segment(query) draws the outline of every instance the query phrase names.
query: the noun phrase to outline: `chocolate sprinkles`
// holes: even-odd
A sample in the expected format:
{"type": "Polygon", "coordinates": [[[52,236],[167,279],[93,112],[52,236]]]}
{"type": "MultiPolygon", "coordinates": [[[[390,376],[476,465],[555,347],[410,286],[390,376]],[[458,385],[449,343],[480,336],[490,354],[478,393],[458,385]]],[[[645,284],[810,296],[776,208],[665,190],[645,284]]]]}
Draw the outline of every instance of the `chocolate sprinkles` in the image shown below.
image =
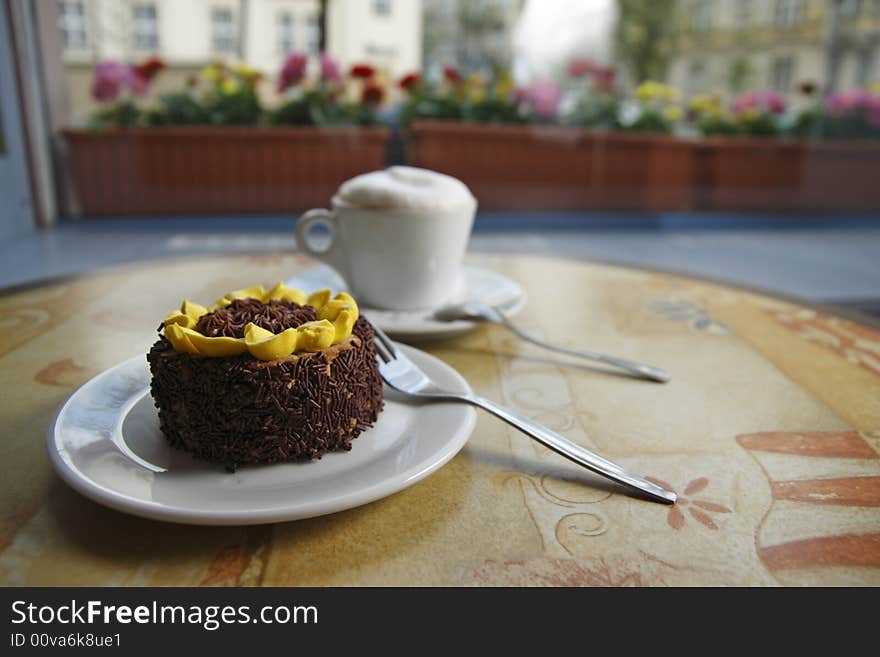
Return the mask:
{"type": "MultiPolygon", "coordinates": [[[[376,361],[373,328],[362,317],[355,323],[350,340],[321,352],[300,354],[274,361],[259,361],[249,354],[223,358],[195,356],[176,351],[163,336],[153,345],[147,357],[152,375],[151,392],[159,413],[160,427],[170,444],[203,460],[220,463],[232,471],[243,465],[317,459],[329,451],[351,449],[351,441],[375,422],[383,406],[382,384],[376,361]]],[[[202,317],[195,328],[206,335],[240,337],[249,321],[276,333],[317,318],[315,308],[284,302],[263,303],[254,299],[243,299],[202,317]]]]}
{"type": "Polygon", "coordinates": [[[235,300],[227,306],[206,314],[199,319],[195,330],[208,337],[228,337],[243,338],[246,325],[251,322],[265,329],[277,334],[288,328],[295,328],[307,322],[317,320],[317,310],[311,306],[301,306],[291,302],[272,301],[265,303],[253,298],[235,300]]]}

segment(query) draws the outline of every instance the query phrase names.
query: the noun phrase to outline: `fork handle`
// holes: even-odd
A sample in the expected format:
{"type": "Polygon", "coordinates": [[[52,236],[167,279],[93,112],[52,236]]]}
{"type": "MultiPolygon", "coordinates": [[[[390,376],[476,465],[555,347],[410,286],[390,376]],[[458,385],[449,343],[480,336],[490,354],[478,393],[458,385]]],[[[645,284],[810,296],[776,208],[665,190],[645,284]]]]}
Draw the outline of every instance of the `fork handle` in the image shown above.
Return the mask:
{"type": "Polygon", "coordinates": [[[670,375],[663,369],[653,366],[585,350],[576,350],[551,344],[538,339],[524,332],[506,318],[502,312],[496,312],[500,323],[521,338],[543,348],[565,354],[608,364],[630,372],[638,377],[666,384],[670,379],[670,375]]]}
{"type": "Polygon", "coordinates": [[[677,497],[676,493],[665,489],[639,476],[629,473],[614,463],[576,444],[543,426],[490,400],[473,395],[466,395],[461,398],[491,413],[557,453],[590,470],[624,485],[641,491],[654,500],[670,504],[675,503],[677,497]]]}

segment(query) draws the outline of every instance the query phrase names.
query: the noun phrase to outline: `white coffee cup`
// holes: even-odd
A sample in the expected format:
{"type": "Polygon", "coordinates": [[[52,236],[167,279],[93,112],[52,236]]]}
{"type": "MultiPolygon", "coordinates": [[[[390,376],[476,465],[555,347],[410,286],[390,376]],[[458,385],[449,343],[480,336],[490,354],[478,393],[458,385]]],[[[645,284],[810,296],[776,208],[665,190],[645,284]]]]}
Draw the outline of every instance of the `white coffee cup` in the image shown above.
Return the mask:
{"type": "Polygon", "coordinates": [[[412,167],[393,167],[353,178],[343,184],[331,200],[332,209],[313,209],[301,216],[296,227],[297,244],[301,250],[333,267],[345,280],[353,296],[363,306],[394,310],[432,309],[461,297],[464,280],[463,260],[472,228],[477,202],[464,184],[450,176],[412,167]],[[309,233],[316,224],[325,225],[330,231],[329,244],[319,245],[309,233]]]}

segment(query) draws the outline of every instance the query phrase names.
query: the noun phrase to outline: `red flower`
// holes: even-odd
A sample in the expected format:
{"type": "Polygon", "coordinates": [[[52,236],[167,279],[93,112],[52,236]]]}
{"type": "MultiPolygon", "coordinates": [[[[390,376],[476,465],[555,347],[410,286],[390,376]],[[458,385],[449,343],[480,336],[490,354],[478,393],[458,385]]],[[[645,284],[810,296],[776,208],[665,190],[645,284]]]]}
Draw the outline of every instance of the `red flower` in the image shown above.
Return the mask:
{"type": "Polygon", "coordinates": [[[594,84],[603,91],[610,94],[613,90],[616,72],[614,67],[598,67],[592,72],[592,76],[594,84]]]}
{"type": "Polygon", "coordinates": [[[369,79],[373,77],[375,73],[375,69],[368,64],[356,64],[351,67],[350,76],[354,78],[369,79]]]}
{"type": "Polygon", "coordinates": [[[448,81],[453,84],[459,84],[461,81],[461,76],[457,69],[446,65],[443,69],[444,78],[448,81]]]}
{"type": "Polygon", "coordinates": [[[380,105],[384,97],[384,91],[381,86],[373,82],[369,82],[364,85],[361,96],[361,102],[368,105],[380,105]]]}
{"type": "Polygon", "coordinates": [[[575,78],[583,77],[596,71],[596,67],[592,60],[585,58],[579,58],[571,61],[568,68],[569,76],[575,78]]]}
{"type": "Polygon", "coordinates": [[[161,58],[153,56],[149,58],[139,65],[132,68],[135,74],[136,75],[145,80],[151,80],[155,75],[166,67],[165,63],[161,58]]]}
{"type": "Polygon", "coordinates": [[[421,84],[421,76],[417,73],[410,73],[402,78],[398,83],[400,88],[408,92],[411,92],[421,84]]]}

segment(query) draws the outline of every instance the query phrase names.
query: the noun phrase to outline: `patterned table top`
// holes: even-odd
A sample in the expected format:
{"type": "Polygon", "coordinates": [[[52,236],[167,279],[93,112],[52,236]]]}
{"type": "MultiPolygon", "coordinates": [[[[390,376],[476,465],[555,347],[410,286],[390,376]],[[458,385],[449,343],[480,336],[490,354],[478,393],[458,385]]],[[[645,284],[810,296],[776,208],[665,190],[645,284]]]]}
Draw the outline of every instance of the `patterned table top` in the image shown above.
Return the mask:
{"type": "Polygon", "coordinates": [[[470,263],[504,272],[526,288],[530,300],[518,323],[550,340],[658,364],[673,373],[672,383],[662,386],[611,375],[524,344],[500,328],[485,326],[459,338],[421,346],[462,372],[477,392],[514,408],[635,471],[653,477],[681,493],[678,505],[667,507],[598,488],[579,469],[486,414],[480,414],[474,435],[461,453],[434,475],[402,492],[360,508],[309,520],[257,527],[190,527],[143,520],[101,507],[71,490],[52,473],[44,445],[45,431],[56,408],[75,387],[102,370],[148,349],[160,319],[184,297],[207,300],[251,282],[273,283],[315,263],[295,254],[166,261],[102,271],[96,275],[0,295],[0,453],[5,471],[0,481],[0,584],[11,585],[880,585],[880,330],[756,293],[682,277],[597,264],[516,256],[471,256],[470,263]],[[114,340],[98,339],[95,324],[116,335],[114,340]]]}

